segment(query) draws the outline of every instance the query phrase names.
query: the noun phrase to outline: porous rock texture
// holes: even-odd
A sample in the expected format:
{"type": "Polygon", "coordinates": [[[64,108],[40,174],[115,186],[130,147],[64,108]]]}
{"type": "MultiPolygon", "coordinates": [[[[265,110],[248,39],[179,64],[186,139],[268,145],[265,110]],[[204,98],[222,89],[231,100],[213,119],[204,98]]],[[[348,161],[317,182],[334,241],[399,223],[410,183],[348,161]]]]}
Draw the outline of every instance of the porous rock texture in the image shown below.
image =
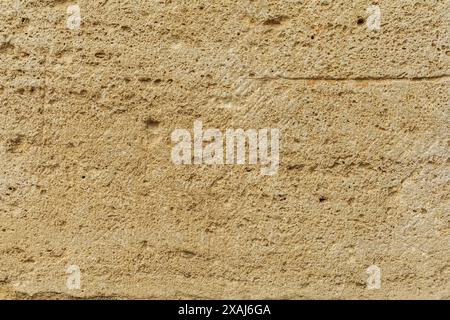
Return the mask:
{"type": "Polygon", "coordinates": [[[241,0],[0,0],[0,299],[98,298],[193,299],[203,298],[342,299],[450,298],[450,2],[446,0],[241,0]],[[280,166],[276,175],[262,176],[259,165],[175,165],[171,158],[171,132],[182,127],[191,131],[195,120],[202,120],[204,128],[277,128],[281,131],[280,166]],[[68,28],[68,6],[78,5],[82,16],[79,28],[68,28]],[[67,286],[67,267],[80,266],[81,288],[67,286]],[[381,28],[370,28],[370,6],[380,7],[381,28]],[[369,287],[370,265],[380,269],[380,287],[369,287]]]}

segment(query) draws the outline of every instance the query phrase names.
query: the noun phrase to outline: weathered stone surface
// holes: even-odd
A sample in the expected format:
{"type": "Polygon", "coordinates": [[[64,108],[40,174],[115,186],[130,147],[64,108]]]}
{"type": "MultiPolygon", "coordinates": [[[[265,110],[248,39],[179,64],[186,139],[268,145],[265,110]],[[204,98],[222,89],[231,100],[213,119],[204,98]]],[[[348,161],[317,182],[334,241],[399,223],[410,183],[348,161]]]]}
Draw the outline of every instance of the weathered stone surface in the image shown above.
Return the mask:
{"type": "Polygon", "coordinates": [[[81,28],[69,30],[67,7],[76,3],[62,0],[0,1],[0,298],[295,298],[450,298],[450,94],[449,1],[441,1],[270,1],[162,1],[80,0],[81,28]],[[279,129],[281,133],[280,166],[276,175],[262,176],[259,165],[175,165],[171,158],[171,133],[178,128],[192,131],[194,120],[202,120],[204,128],[279,129]],[[382,270],[380,289],[368,290],[366,269],[374,264],[382,270]],[[68,265],[80,266],[81,289],[71,289],[66,286],[68,265]],[[367,6],[379,5],[381,12],[381,30],[369,29],[367,6]]]}

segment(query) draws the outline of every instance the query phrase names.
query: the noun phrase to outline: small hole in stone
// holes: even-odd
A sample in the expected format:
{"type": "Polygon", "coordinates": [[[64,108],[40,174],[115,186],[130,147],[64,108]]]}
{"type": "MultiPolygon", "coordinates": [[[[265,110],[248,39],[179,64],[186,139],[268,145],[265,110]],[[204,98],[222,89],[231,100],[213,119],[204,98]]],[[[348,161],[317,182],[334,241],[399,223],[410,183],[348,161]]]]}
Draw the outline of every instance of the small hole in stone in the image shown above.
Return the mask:
{"type": "Polygon", "coordinates": [[[314,40],[315,38],[314,34],[313,36],[312,34],[311,39],[314,40]]]}
{"type": "Polygon", "coordinates": [[[144,122],[147,128],[157,128],[159,126],[160,122],[151,118],[147,118],[149,119],[144,120],[144,122]]]}
{"type": "Polygon", "coordinates": [[[357,24],[360,25],[364,24],[365,20],[364,18],[360,17],[359,17],[357,21],[357,24]]]}
{"type": "Polygon", "coordinates": [[[85,179],[87,177],[84,175],[80,177],[83,179],[85,179]]]}
{"type": "Polygon", "coordinates": [[[321,196],[319,199],[319,202],[323,202],[327,200],[325,197],[321,196]]]}

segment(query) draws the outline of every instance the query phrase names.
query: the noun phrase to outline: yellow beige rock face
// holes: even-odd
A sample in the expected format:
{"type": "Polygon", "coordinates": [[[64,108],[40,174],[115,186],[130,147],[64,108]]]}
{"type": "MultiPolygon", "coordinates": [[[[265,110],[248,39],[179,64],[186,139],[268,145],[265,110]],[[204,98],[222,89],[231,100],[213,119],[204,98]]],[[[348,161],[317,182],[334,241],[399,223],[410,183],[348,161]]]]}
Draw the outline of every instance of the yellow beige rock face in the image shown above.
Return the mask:
{"type": "Polygon", "coordinates": [[[78,0],[0,0],[0,298],[227,298],[343,299],[358,298],[450,298],[450,2],[437,0],[386,1],[226,0],[134,0],[78,0]],[[271,128],[280,130],[279,168],[273,175],[262,175],[262,164],[174,164],[172,132],[181,128],[193,133],[194,122],[202,121],[204,130],[253,129],[271,128]]]}

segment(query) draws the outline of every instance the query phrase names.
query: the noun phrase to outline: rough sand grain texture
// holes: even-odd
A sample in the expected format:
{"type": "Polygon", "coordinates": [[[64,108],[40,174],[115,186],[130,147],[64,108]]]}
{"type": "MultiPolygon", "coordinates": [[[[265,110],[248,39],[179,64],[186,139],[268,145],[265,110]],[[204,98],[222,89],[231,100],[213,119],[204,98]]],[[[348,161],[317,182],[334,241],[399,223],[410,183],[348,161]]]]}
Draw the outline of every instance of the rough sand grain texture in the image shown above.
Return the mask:
{"type": "Polygon", "coordinates": [[[450,299],[450,1],[435,0],[384,1],[302,0],[206,0],[94,0],[0,0],[0,298],[38,299],[57,298],[273,298],[278,299],[423,298],[450,299]],[[173,130],[182,128],[190,130],[197,119],[207,128],[280,129],[280,162],[277,174],[270,176],[261,175],[260,165],[175,165],[171,158],[173,130]],[[80,268],[80,289],[67,284],[71,265],[80,268]],[[74,13],[72,4],[80,7],[81,24],[78,29],[74,13]],[[381,16],[376,13],[370,6],[378,6],[381,16]]]}

